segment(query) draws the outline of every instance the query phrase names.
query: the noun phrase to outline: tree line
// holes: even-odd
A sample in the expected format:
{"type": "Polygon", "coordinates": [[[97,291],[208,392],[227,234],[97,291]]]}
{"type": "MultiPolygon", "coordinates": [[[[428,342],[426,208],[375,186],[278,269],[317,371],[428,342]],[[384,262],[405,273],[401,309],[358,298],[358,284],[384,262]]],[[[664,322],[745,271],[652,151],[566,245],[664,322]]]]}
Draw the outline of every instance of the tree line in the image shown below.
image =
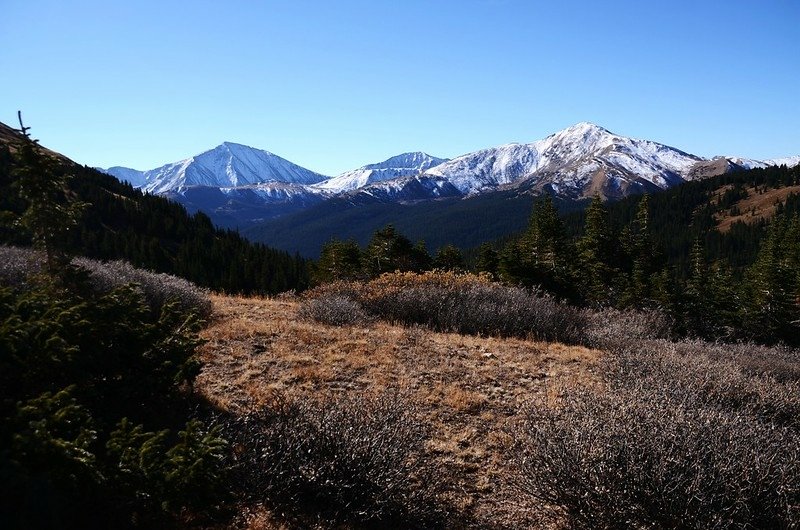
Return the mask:
{"type": "Polygon", "coordinates": [[[724,234],[717,231],[715,214],[724,211],[735,214],[738,202],[752,192],[800,184],[800,168],[781,167],[724,176],[709,182],[690,183],[663,195],[634,197],[609,206],[596,196],[583,212],[562,217],[550,197],[536,199],[526,231],[500,243],[481,244],[468,266],[460,249],[446,244],[431,257],[422,241],[413,243],[391,225],[376,231],[363,249],[355,241],[331,240],[323,246],[320,259],[313,267],[312,280],[319,283],[342,279],[368,279],[390,271],[463,270],[488,273],[500,282],[531,287],[539,287],[573,304],[586,307],[613,307],[621,309],[658,309],[670,315],[678,334],[716,340],[754,340],[766,343],[800,344],[800,195],[793,194],[776,207],[774,217],[747,224],[738,221],[724,234]]]}

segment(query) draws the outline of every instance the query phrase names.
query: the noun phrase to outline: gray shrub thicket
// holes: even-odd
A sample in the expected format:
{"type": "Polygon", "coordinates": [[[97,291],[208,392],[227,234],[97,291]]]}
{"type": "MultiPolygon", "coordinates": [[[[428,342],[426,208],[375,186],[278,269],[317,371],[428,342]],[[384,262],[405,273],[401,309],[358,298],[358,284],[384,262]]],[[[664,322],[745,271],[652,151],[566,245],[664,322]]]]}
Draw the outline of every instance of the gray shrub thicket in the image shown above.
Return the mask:
{"type": "Polygon", "coordinates": [[[258,502],[267,502],[306,522],[308,517],[332,527],[343,524],[368,525],[378,528],[435,528],[443,525],[449,513],[442,498],[443,483],[425,449],[429,434],[412,401],[392,392],[376,396],[328,396],[317,399],[291,399],[278,397],[272,403],[258,411],[230,421],[225,428],[226,437],[242,450],[234,452],[234,472],[237,483],[248,498],[258,502]]]}
{"type": "MultiPolygon", "coordinates": [[[[192,312],[204,320],[212,314],[212,304],[207,291],[182,278],[162,273],[156,273],[136,268],[124,261],[115,261],[103,262],[86,258],[73,258],[71,264],[88,272],[89,285],[97,292],[103,294],[127,284],[135,284],[137,289],[142,293],[151,309],[158,313],[167,302],[175,305],[178,310],[185,313],[192,312]]],[[[0,246],[0,282],[13,287],[23,287],[33,275],[42,274],[45,266],[45,256],[43,252],[27,248],[0,246]]]]}
{"type": "Polygon", "coordinates": [[[797,376],[797,354],[785,349],[750,345],[727,345],[690,341],[674,343],[664,340],[644,340],[616,334],[614,340],[606,343],[610,350],[603,371],[608,387],[603,393],[571,388],[556,404],[537,403],[529,407],[515,433],[518,444],[513,460],[515,487],[550,506],[552,515],[565,515],[574,527],[586,528],[654,527],[661,528],[797,528],[800,521],[800,386],[797,376]]]}

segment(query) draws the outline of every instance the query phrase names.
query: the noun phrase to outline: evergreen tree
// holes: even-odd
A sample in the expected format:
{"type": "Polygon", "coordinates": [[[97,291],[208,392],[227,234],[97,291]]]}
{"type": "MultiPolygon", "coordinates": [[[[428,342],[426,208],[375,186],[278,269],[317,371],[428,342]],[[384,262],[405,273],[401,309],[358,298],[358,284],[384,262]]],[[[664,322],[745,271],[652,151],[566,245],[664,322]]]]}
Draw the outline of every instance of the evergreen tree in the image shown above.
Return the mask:
{"type": "Polygon", "coordinates": [[[658,262],[650,227],[649,195],[644,195],[640,200],[635,217],[628,233],[627,250],[631,265],[631,270],[627,287],[621,304],[625,307],[653,307],[658,305],[653,287],[654,276],[658,274],[663,267],[663,263],[658,262]]]}
{"type": "Polygon", "coordinates": [[[507,245],[500,257],[500,276],[507,280],[531,286],[538,285],[560,296],[573,299],[575,294],[573,272],[570,265],[571,249],[558,213],[549,195],[535,202],[527,232],[519,239],[507,245]]]}
{"type": "Polygon", "coordinates": [[[432,262],[433,268],[442,270],[453,271],[461,271],[465,269],[464,259],[460,250],[456,247],[452,245],[445,245],[438,250],[437,253],[432,262]]]}
{"type": "Polygon", "coordinates": [[[349,280],[357,278],[361,275],[361,264],[362,260],[361,251],[356,242],[352,240],[344,241],[334,239],[323,246],[320,258],[314,269],[314,280],[319,283],[329,282],[337,280],[349,280]]]}
{"type": "Polygon", "coordinates": [[[20,146],[16,156],[16,165],[12,172],[12,178],[16,179],[19,196],[27,204],[24,212],[17,221],[23,228],[30,232],[34,246],[45,252],[47,268],[52,273],[63,268],[67,262],[67,233],[76,227],[82,211],[86,206],[68,195],[68,180],[72,178],[60,172],[58,163],[54,158],[43,153],[38,141],[31,139],[27,129],[22,123],[21,113],[19,113],[20,127],[25,139],[20,146]]]}
{"type": "Polygon", "coordinates": [[[424,240],[418,240],[414,247],[411,255],[411,259],[414,267],[412,270],[419,271],[429,270],[432,265],[432,259],[428,252],[426,244],[424,240]]]}
{"type": "Polygon", "coordinates": [[[613,303],[615,298],[613,291],[614,279],[617,272],[614,263],[614,241],[604,205],[600,196],[595,196],[587,210],[584,233],[577,243],[577,249],[578,265],[580,269],[579,277],[580,287],[583,299],[591,305],[602,305],[613,303]]]}
{"type": "Polygon", "coordinates": [[[703,247],[697,238],[693,245],[690,257],[690,266],[689,275],[684,289],[680,307],[679,316],[683,322],[683,326],[687,332],[706,338],[713,336],[711,327],[715,317],[711,312],[711,294],[709,290],[709,273],[703,247]]]}
{"type": "Polygon", "coordinates": [[[476,267],[477,272],[483,272],[488,273],[494,277],[498,276],[499,257],[498,252],[488,243],[483,243],[478,250],[478,257],[476,267]]]}
{"type": "Polygon", "coordinates": [[[373,277],[386,272],[403,271],[420,271],[426,269],[430,259],[423,243],[412,245],[411,241],[400,233],[391,224],[381,229],[376,231],[370,241],[362,255],[363,270],[373,277]]]}
{"type": "Polygon", "coordinates": [[[796,222],[782,216],[773,220],[758,256],[758,260],[748,271],[746,278],[746,312],[744,324],[753,337],[761,341],[770,342],[777,340],[795,344],[800,342],[800,305],[798,301],[797,268],[796,270],[798,241],[800,237],[796,222]]]}

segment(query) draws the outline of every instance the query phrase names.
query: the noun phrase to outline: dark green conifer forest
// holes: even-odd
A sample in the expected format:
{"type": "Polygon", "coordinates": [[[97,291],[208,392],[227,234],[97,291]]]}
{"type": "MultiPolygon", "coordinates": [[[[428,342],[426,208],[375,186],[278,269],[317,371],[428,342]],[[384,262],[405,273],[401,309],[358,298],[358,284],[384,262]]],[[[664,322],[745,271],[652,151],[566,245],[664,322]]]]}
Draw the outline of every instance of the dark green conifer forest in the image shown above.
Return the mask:
{"type": "MultiPolygon", "coordinates": [[[[717,230],[719,214],[738,215],[737,202],[751,194],[800,184],[800,168],[773,167],[742,172],[689,183],[661,194],[637,196],[609,204],[595,198],[584,211],[562,216],[548,196],[535,199],[528,227],[523,233],[467,252],[472,271],[491,273],[498,281],[541,288],[573,304],[589,307],[613,307],[621,309],[657,309],[671,316],[676,334],[715,340],[752,340],[764,343],[800,344],[800,194],[790,194],[776,206],[774,216],[747,223],[738,220],[725,233],[717,230]]],[[[313,277],[316,282],[374,277],[386,271],[461,270],[466,268],[463,254],[451,246],[443,246],[432,259],[419,242],[416,246],[391,225],[377,231],[363,251],[354,241],[331,240],[324,246],[313,277]]]]}
{"type": "MultiPolygon", "coordinates": [[[[61,159],[43,157],[44,163],[52,166],[49,173],[61,179],[68,177],[67,192],[86,205],[79,214],[79,221],[58,235],[59,243],[74,254],[102,260],[123,259],[139,267],[181,276],[205,287],[231,293],[272,294],[290,290],[303,290],[308,284],[307,260],[248,241],[234,231],[216,229],[204,213],[188,214],[182,206],[166,199],[142,193],[108,175],[61,159]]],[[[0,148],[0,244],[29,245],[38,236],[23,224],[12,221],[28,210],[30,203],[15,176],[15,167],[28,164],[14,155],[10,145],[2,144],[0,148]]]]}
{"type": "MultiPolygon", "coordinates": [[[[95,252],[109,252],[109,257],[154,258],[137,246],[146,238],[115,238],[107,222],[152,222],[138,212],[162,207],[177,230],[202,239],[198,226],[169,205],[112,185],[88,169],[67,173],[64,164],[43,151],[27,134],[12,154],[7,147],[0,152],[2,182],[0,196],[2,204],[5,242],[30,243],[45,257],[41,269],[30,260],[19,282],[4,276],[0,286],[0,528],[113,528],[181,526],[187,511],[199,518],[213,517],[224,500],[226,442],[219,435],[219,429],[209,426],[213,411],[191,391],[200,367],[195,350],[201,342],[197,333],[209,311],[199,306],[181,306],[176,299],[157,302],[158,293],[129,283],[103,290],[91,281],[91,271],[70,261],[76,252],[88,253],[91,242],[95,252]],[[130,206],[130,215],[111,216],[113,204],[130,206]],[[99,225],[93,230],[83,225],[88,218],[99,225]],[[105,205],[105,209],[83,202],[88,199],[105,205]],[[87,180],[97,185],[95,190],[86,189],[87,180]],[[108,236],[107,246],[99,237],[108,236]]],[[[3,249],[3,272],[14,266],[11,249],[3,249]]],[[[165,251],[163,268],[181,263],[165,251]]],[[[173,240],[177,252],[192,247],[173,240]]],[[[207,233],[225,240],[225,234],[207,233]]]]}

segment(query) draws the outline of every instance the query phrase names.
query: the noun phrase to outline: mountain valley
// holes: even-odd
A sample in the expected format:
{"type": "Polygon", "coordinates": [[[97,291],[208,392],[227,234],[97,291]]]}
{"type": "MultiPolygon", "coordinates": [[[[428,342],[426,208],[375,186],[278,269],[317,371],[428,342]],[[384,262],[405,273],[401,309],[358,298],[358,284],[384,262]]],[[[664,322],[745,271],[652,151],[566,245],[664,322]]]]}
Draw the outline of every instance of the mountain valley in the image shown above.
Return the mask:
{"type": "MultiPolygon", "coordinates": [[[[418,152],[408,152],[331,177],[311,171],[269,152],[227,142],[196,156],[144,172],[118,166],[102,170],[146,192],[164,196],[184,205],[190,212],[203,211],[219,226],[239,229],[255,240],[309,256],[315,255],[322,243],[331,237],[353,237],[361,241],[382,223],[393,222],[430,239],[429,231],[417,224],[417,212],[431,210],[421,217],[428,223],[463,212],[462,230],[480,230],[495,237],[522,228],[530,208],[508,212],[516,202],[529,203],[532,195],[548,194],[560,201],[564,209],[575,208],[595,195],[611,200],[669,189],[679,184],[739,170],[785,164],[791,167],[800,163],[800,156],[762,161],[733,156],[708,159],[655,142],[624,137],[584,121],[533,143],[514,143],[473,152],[449,160],[418,152]],[[314,225],[312,241],[298,237],[291,227],[309,224],[314,225]],[[485,218],[514,218],[510,223],[485,218]],[[491,215],[481,214],[491,204],[491,215]]],[[[442,234],[441,240],[459,240],[451,234],[442,234]]]]}

